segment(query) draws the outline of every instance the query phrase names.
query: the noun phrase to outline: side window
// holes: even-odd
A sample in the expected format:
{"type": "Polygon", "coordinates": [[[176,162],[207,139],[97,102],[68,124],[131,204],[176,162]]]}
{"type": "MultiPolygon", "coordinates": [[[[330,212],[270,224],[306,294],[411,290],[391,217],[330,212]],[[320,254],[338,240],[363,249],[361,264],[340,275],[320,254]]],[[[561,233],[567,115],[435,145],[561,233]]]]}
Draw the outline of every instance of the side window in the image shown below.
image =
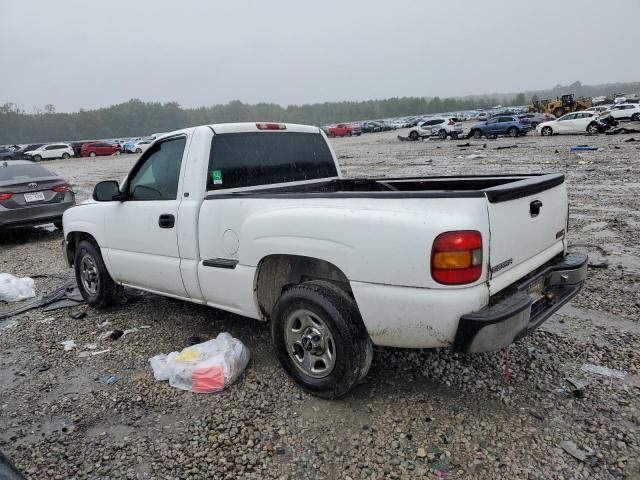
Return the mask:
{"type": "Polygon", "coordinates": [[[502,123],[506,123],[511,122],[513,121],[512,117],[500,117],[499,121],[502,123]]]}
{"type": "Polygon", "coordinates": [[[493,118],[487,121],[488,124],[494,124],[498,122],[498,119],[497,118],[493,118]]]}
{"type": "Polygon", "coordinates": [[[177,192],[182,159],[186,143],[186,137],[179,137],[158,143],[146,152],[140,165],[130,181],[127,190],[132,200],[173,200],[177,198],[177,192]]]}

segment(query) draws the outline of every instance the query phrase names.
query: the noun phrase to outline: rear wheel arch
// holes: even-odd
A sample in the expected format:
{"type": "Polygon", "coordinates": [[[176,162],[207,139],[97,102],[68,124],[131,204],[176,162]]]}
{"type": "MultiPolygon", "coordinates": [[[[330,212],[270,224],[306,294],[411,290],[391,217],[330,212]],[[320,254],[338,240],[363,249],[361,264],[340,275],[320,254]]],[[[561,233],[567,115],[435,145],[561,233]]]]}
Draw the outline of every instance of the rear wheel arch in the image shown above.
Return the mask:
{"type": "Polygon", "coordinates": [[[348,278],[340,268],[332,263],[319,258],[293,255],[275,254],[263,257],[259,262],[254,281],[254,289],[257,306],[262,318],[269,319],[276,304],[283,292],[292,287],[310,281],[324,281],[332,284],[344,291],[347,295],[354,297],[348,278]]]}

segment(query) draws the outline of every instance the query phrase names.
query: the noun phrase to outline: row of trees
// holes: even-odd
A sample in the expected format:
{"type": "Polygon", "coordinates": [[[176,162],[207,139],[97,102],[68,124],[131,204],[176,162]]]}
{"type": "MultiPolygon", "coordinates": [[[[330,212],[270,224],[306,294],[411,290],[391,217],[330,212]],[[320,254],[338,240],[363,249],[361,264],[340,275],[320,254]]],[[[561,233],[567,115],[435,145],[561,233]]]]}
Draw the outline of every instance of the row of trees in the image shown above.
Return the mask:
{"type": "MultiPolygon", "coordinates": [[[[177,102],[162,103],[156,102],[146,102],[136,99],[106,108],[70,113],[56,113],[54,105],[47,105],[44,110],[36,113],[26,113],[14,104],[8,103],[0,106],[0,144],[74,140],[97,138],[112,138],[144,135],[202,124],[245,121],[275,121],[319,125],[334,122],[384,118],[494,107],[498,101],[494,98],[438,98],[404,97],[356,102],[331,102],[283,107],[272,103],[247,104],[236,100],[223,105],[195,108],[181,108],[177,102]]],[[[506,105],[521,105],[525,103],[524,95],[520,94],[510,100],[506,105]]]]}

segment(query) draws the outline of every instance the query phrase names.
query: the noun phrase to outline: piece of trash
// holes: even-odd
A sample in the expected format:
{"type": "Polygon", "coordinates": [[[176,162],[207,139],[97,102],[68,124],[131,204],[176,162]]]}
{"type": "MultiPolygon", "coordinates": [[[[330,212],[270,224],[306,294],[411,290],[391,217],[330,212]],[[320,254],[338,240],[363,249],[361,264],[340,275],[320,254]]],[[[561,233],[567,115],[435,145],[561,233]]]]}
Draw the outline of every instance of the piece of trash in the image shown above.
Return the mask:
{"type": "Polygon", "coordinates": [[[529,414],[535,418],[536,418],[539,420],[544,420],[544,416],[540,413],[536,411],[529,411],[529,414]]]}
{"type": "Polygon", "coordinates": [[[576,398],[584,398],[585,394],[584,389],[589,384],[588,380],[584,379],[578,379],[571,377],[565,377],[565,380],[573,386],[572,394],[576,398]]]}
{"type": "Polygon", "coordinates": [[[103,350],[90,353],[92,354],[90,355],[94,356],[106,353],[110,351],[111,349],[110,348],[103,350]]]}
{"type": "Polygon", "coordinates": [[[118,329],[111,331],[109,336],[112,340],[116,340],[118,339],[124,335],[124,331],[118,329]]]}
{"type": "Polygon", "coordinates": [[[468,143],[462,144],[458,144],[457,147],[461,148],[465,147],[469,147],[472,145],[469,142],[468,143]]]}
{"type": "Polygon", "coordinates": [[[609,263],[605,261],[606,262],[594,263],[592,262],[588,263],[588,267],[598,269],[605,269],[609,267],[609,263]]]}
{"type": "Polygon", "coordinates": [[[122,335],[123,337],[129,334],[134,333],[138,331],[138,328],[133,328],[131,329],[127,329],[122,332],[122,335]]]}
{"type": "Polygon", "coordinates": [[[40,364],[38,368],[36,369],[40,372],[44,372],[50,369],[50,365],[48,363],[44,362],[45,363],[40,364]]]}
{"type": "Polygon", "coordinates": [[[0,273],[0,301],[11,302],[19,301],[35,297],[34,279],[27,277],[19,278],[7,273],[0,273]]]}
{"type": "Polygon", "coordinates": [[[504,146],[500,146],[496,147],[496,150],[509,149],[514,148],[518,148],[518,145],[508,145],[504,146]]]}
{"type": "Polygon", "coordinates": [[[579,151],[594,151],[598,150],[598,147],[594,146],[586,145],[575,145],[570,147],[570,151],[572,152],[579,151]]]}
{"type": "Polygon", "coordinates": [[[111,325],[111,322],[107,320],[97,325],[98,328],[103,328],[109,325],[111,325]]]}
{"type": "Polygon", "coordinates": [[[105,384],[106,385],[112,385],[118,382],[121,378],[120,376],[113,374],[111,374],[104,377],[101,379],[101,383],[105,384]]]}
{"type": "Polygon", "coordinates": [[[477,154],[471,154],[465,157],[465,158],[470,160],[477,159],[485,158],[486,157],[485,155],[477,154]]]}
{"type": "Polygon", "coordinates": [[[75,344],[74,340],[67,340],[67,341],[60,342],[64,349],[64,351],[70,351],[76,348],[76,344],[75,344]]]}
{"type": "Polygon", "coordinates": [[[184,348],[183,351],[157,355],[149,359],[156,380],[168,380],[171,386],[181,389],[198,393],[207,393],[216,392],[228,387],[238,379],[248,364],[250,355],[249,350],[240,340],[233,338],[230,334],[222,332],[214,339],[184,348]]]}
{"type": "Polygon", "coordinates": [[[636,141],[635,138],[630,138],[628,139],[627,139],[623,142],[634,142],[636,141]]]}
{"type": "Polygon", "coordinates": [[[140,329],[149,329],[153,327],[150,325],[143,325],[138,327],[140,329]]]}
{"type": "Polygon", "coordinates": [[[564,451],[578,460],[585,461],[589,454],[587,452],[580,449],[577,446],[573,441],[562,440],[559,445],[564,451]]]}
{"type": "Polygon", "coordinates": [[[612,378],[620,379],[624,379],[626,372],[624,371],[612,369],[602,366],[587,363],[582,365],[581,369],[582,371],[612,378]]]}
{"type": "Polygon", "coordinates": [[[188,345],[191,346],[201,343],[202,343],[202,339],[198,336],[190,336],[187,340],[188,345]]]}
{"type": "Polygon", "coordinates": [[[69,316],[74,319],[79,319],[83,318],[87,315],[86,310],[80,309],[82,310],[79,310],[73,311],[69,313],[69,316]]]}
{"type": "Polygon", "coordinates": [[[83,347],[84,349],[93,350],[97,349],[97,344],[91,343],[87,344],[86,343],[83,347]]]}

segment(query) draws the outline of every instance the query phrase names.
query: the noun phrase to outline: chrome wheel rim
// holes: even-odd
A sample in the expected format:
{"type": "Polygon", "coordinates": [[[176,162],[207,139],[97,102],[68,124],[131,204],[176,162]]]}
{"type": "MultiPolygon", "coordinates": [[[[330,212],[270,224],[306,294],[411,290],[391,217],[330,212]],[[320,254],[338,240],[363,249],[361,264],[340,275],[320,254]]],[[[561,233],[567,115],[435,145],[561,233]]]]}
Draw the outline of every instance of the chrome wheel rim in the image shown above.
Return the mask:
{"type": "Polygon", "coordinates": [[[86,292],[92,296],[97,294],[99,287],[99,278],[96,264],[93,258],[89,255],[85,255],[81,260],[80,265],[81,274],[80,275],[82,284],[86,292]]]}
{"type": "Polygon", "coordinates": [[[298,309],[289,314],[285,321],[285,340],[288,354],[293,363],[299,371],[313,378],[323,378],[329,375],[335,367],[336,357],[336,346],[332,335],[326,323],[314,313],[306,309],[298,309]]]}

